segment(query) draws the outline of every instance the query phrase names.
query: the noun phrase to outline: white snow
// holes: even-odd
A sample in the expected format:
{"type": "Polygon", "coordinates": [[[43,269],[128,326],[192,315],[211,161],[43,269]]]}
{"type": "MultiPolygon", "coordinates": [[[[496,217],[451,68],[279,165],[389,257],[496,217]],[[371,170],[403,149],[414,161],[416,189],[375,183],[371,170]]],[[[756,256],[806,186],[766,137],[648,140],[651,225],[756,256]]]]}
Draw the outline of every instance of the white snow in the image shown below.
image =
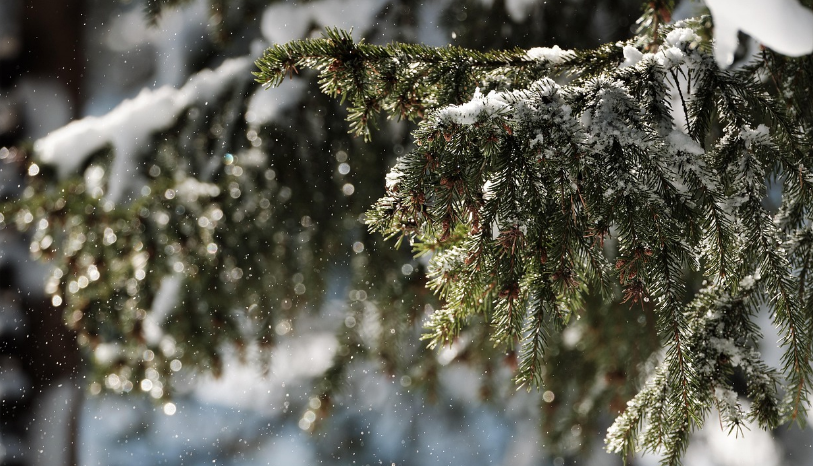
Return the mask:
{"type": "Polygon", "coordinates": [[[739,283],[739,285],[742,289],[747,290],[753,288],[757,281],[760,277],[758,276],[750,275],[746,275],[739,283]]]}
{"type": "Polygon", "coordinates": [[[672,46],[679,46],[685,43],[690,44],[699,42],[699,38],[695,32],[688,28],[679,27],[669,32],[665,39],[665,43],[672,46]]]}
{"type": "Polygon", "coordinates": [[[527,17],[531,9],[537,1],[534,0],[505,0],[505,8],[510,17],[515,21],[520,22],[524,21],[527,17]]]}
{"type": "Polygon", "coordinates": [[[677,4],[673,10],[671,17],[672,21],[676,22],[700,16],[704,13],[704,5],[696,0],[684,0],[676,2],[677,4]]]}
{"type": "Polygon", "coordinates": [[[620,68],[623,68],[636,65],[644,56],[642,52],[635,47],[631,45],[624,45],[623,50],[623,54],[625,59],[620,66],[620,68]]]}
{"type": "Polygon", "coordinates": [[[494,183],[492,179],[488,179],[490,180],[486,180],[482,187],[483,199],[487,201],[492,199],[495,197],[494,188],[494,183]]]}
{"type": "Polygon", "coordinates": [[[738,398],[737,393],[730,389],[718,386],[715,386],[715,398],[722,403],[724,403],[729,409],[737,407],[738,402],[738,398]]]}
{"type": "Polygon", "coordinates": [[[554,45],[552,48],[544,47],[537,47],[529,49],[526,54],[529,59],[536,60],[544,60],[552,64],[560,64],[567,60],[575,57],[575,52],[571,50],[567,50],[561,49],[558,45],[554,45]]]}
{"type": "Polygon", "coordinates": [[[492,91],[484,97],[479,88],[477,88],[471,101],[460,105],[454,105],[443,108],[438,113],[440,120],[450,120],[455,123],[462,125],[470,125],[475,123],[480,115],[485,112],[489,118],[510,107],[504,99],[502,94],[492,91]]]}
{"type": "Polygon", "coordinates": [[[709,345],[720,354],[724,354],[729,357],[731,365],[734,367],[738,367],[743,363],[744,357],[742,352],[735,344],[732,340],[725,338],[709,337],[709,345]]]}
{"type": "Polygon", "coordinates": [[[529,146],[533,148],[537,146],[537,145],[542,146],[544,143],[544,135],[541,133],[537,133],[537,134],[533,140],[531,140],[529,146]]]}
{"type": "Polygon", "coordinates": [[[246,350],[246,362],[241,362],[239,356],[227,347],[224,352],[224,372],[221,378],[207,375],[198,381],[194,389],[198,400],[215,404],[226,404],[262,413],[267,413],[280,410],[282,402],[286,401],[284,392],[280,390],[269,390],[268,386],[296,386],[311,378],[320,376],[330,367],[339,344],[333,332],[325,331],[322,332],[309,332],[306,337],[297,337],[285,338],[274,348],[270,366],[267,371],[259,364],[260,350],[256,345],[250,345],[246,350]]]}
{"type": "Polygon", "coordinates": [[[406,167],[404,163],[400,159],[389,173],[385,176],[385,185],[388,191],[393,189],[400,181],[404,174],[406,167]]]}
{"type": "Polygon", "coordinates": [[[760,124],[753,130],[749,125],[745,125],[741,128],[740,137],[744,140],[746,148],[750,148],[755,143],[764,143],[769,141],[770,130],[766,125],[760,124]]]}
{"type": "Polygon", "coordinates": [[[680,48],[672,46],[673,47],[663,47],[654,56],[656,61],[667,69],[672,67],[682,65],[685,61],[685,56],[683,52],[680,48]]]}
{"type": "Polygon", "coordinates": [[[161,283],[151,305],[151,310],[146,316],[143,323],[143,329],[145,340],[152,345],[158,344],[162,339],[164,334],[160,327],[166,320],[177,305],[182,283],[182,277],[178,275],[173,275],[162,278],[161,283]]]}
{"type": "Polygon", "coordinates": [[[279,3],[269,6],[262,15],[261,30],[263,35],[270,44],[280,44],[306,37],[313,27],[322,28],[326,26],[347,30],[352,27],[358,29],[365,30],[369,28],[378,13],[387,3],[383,0],[320,0],[304,3],[279,3]]]}
{"type": "MultiPolygon", "coordinates": [[[[755,422],[743,418],[743,434],[729,433],[728,428],[721,428],[719,423],[720,413],[714,410],[708,416],[705,427],[699,432],[694,435],[684,457],[683,464],[718,466],[777,466],[784,463],[785,453],[772,437],[771,433],[764,430],[755,422]]],[[[749,402],[743,401],[743,410],[747,412],[750,408],[749,402]]]]}
{"type": "Polygon", "coordinates": [[[135,156],[143,152],[151,134],[168,129],[189,106],[195,104],[207,105],[238,79],[248,74],[251,60],[246,57],[227,60],[216,70],[205,70],[192,77],[180,90],[166,86],[153,90],[143,89],[136,98],[124,101],[103,117],[87,117],[73,122],[36,141],[35,152],[39,161],[56,167],[58,175],[63,178],[75,174],[92,153],[108,145],[114,148],[116,155],[109,170],[107,200],[120,203],[134,175],[135,156]]]}
{"type": "Polygon", "coordinates": [[[189,71],[188,67],[195,46],[203,42],[203,36],[206,32],[210,13],[208,2],[200,0],[195,0],[181,8],[169,8],[164,10],[160,16],[156,27],[149,26],[144,19],[144,12],[142,8],[132,8],[110,19],[109,29],[103,36],[104,43],[112,51],[123,54],[148,47],[154,48],[155,58],[158,65],[149,81],[155,86],[169,85],[176,86],[182,84],[189,71]]]}
{"type": "Polygon", "coordinates": [[[714,51],[716,60],[721,67],[726,67],[732,64],[738,43],[737,32],[742,31],[777,52],[788,56],[802,56],[813,52],[813,11],[804,7],[796,0],[774,0],[770,1],[760,0],[705,0],[714,20],[714,51]]]}
{"type": "MultiPolygon", "coordinates": [[[[677,82],[667,74],[666,84],[668,88],[668,96],[674,128],[686,128],[686,117],[684,103],[681,99],[681,93],[687,106],[693,97],[688,85],[687,77],[691,69],[702,65],[697,52],[697,46],[701,40],[693,30],[683,27],[678,23],[675,28],[667,34],[661,47],[654,53],[643,53],[632,45],[621,43],[617,45],[623,48],[624,61],[619,64],[619,68],[635,67],[644,68],[651,66],[653,61],[664,68],[669,73],[673,72],[677,82]]],[[[678,132],[670,133],[669,127],[657,128],[660,134],[667,137],[669,141],[677,150],[700,156],[703,152],[702,148],[685,135],[678,132]]]]}
{"type": "Polygon", "coordinates": [[[585,110],[579,118],[579,122],[584,130],[584,143],[592,146],[594,151],[601,151],[617,142],[624,146],[636,146],[646,148],[650,144],[645,133],[641,130],[631,125],[625,120],[624,115],[634,115],[639,112],[634,98],[621,82],[605,79],[600,83],[601,87],[596,93],[596,108],[585,110]]]}
{"type": "Polygon", "coordinates": [[[668,136],[669,143],[678,151],[685,152],[694,155],[701,155],[705,153],[704,149],[689,136],[681,131],[677,130],[673,130],[668,136]]]}
{"type": "Polygon", "coordinates": [[[307,83],[301,79],[286,80],[282,87],[267,89],[261,87],[256,90],[250,98],[245,117],[247,122],[251,125],[255,127],[268,123],[276,119],[282,112],[298,102],[303,92],[307,88],[307,83]]]}

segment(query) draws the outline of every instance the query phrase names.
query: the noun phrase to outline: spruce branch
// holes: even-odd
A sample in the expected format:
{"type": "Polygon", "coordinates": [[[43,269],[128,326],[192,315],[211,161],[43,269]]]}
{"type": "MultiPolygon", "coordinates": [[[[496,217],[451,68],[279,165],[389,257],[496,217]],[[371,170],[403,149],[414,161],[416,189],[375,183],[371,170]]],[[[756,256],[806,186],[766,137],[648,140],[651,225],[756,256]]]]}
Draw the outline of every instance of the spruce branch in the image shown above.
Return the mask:
{"type": "Polygon", "coordinates": [[[412,44],[395,43],[379,46],[360,41],[356,44],[349,31],[327,28],[322,38],[296,41],[270,47],[256,63],[259,69],[255,74],[257,81],[268,87],[278,87],[285,77],[292,77],[302,66],[320,71],[320,83],[322,91],[347,103],[350,111],[348,118],[353,134],[370,137],[368,126],[380,111],[386,111],[391,118],[414,120],[423,118],[428,110],[452,104],[464,103],[478,86],[487,84],[490,75],[512,75],[512,84],[527,83],[546,74],[556,74],[560,68],[559,60],[532,57],[523,49],[483,52],[456,47],[434,48],[412,44]]]}
{"type": "Polygon", "coordinates": [[[665,464],[678,465],[693,430],[701,427],[714,406],[731,432],[740,432],[747,417],[767,428],[777,424],[781,408],[787,417],[799,419],[806,406],[811,374],[810,293],[804,289],[813,241],[806,229],[813,184],[808,165],[811,123],[792,97],[809,95],[810,85],[795,90],[776,74],[810,76],[798,63],[766,54],[741,71],[720,71],[710,53],[706,17],[666,26],[673,2],[648,2],[638,39],[591,50],[534,52],[518,50],[482,53],[453,47],[437,49],[405,44],[378,46],[353,41],[348,32],[328,30],[324,38],[271,47],[258,62],[258,81],[273,87],[303,66],[319,70],[322,91],[347,103],[353,132],[367,136],[376,113],[418,121],[414,149],[399,158],[387,181],[387,193],[367,215],[369,229],[410,241],[418,250],[432,253],[429,285],[447,305],[430,316],[425,337],[432,346],[454,343],[474,321],[489,322],[488,339],[509,350],[519,343],[519,363],[513,376],[517,384],[530,388],[549,383],[546,345],[559,345],[558,327],[581,326],[570,318],[596,319],[593,294],[655,313],[663,360],[608,433],[608,449],[627,455],[639,448],[663,451],[665,464]],[[777,401],[777,374],[760,360],[754,348],[759,338],[752,316],[759,302],[767,303],[784,338],[783,372],[788,386],[786,402],[777,401]],[[778,176],[785,188],[780,213],[773,218],[762,205],[769,176],[778,176]],[[746,415],[730,382],[735,371],[745,371],[752,408],[746,415]],[[687,270],[707,279],[708,287],[696,296],[686,284],[687,270]],[[775,92],[755,75],[774,75],[775,92]],[[673,114],[686,118],[685,128],[676,127],[673,114]],[[612,239],[613,251],[604,250],[606,239],[612,239]]]}

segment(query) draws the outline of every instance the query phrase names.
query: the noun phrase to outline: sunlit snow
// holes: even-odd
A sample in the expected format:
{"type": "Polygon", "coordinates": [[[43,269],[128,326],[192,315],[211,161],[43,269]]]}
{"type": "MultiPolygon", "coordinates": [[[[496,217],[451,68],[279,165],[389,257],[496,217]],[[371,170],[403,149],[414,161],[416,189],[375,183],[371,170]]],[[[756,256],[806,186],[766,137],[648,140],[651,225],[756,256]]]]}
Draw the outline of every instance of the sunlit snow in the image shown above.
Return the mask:
{"type": "Polygon", "coordinates": [[[721,67],[732,65],[738,44],[738,30],[748,34],[761,43],[779,53],[791,56],[801,56],[813,52],[813,11],[800,5],[799,0],[705,0],[714,20],[714,51],[716,60],[721,67]]]}
{"type": "Polygon", "coordinates": [[[248,57],[227,60],[215,70],[207,70],[194,75],[180,90],[167,86],[154,90],[145,89],[134,99],[125,100],[104,117],[87,117],[73,122],[36,141],[35,152],[41,162],[55,166],[59,176],[63,178],[76,173],[93,153],[109,145],[115,149],[116,155],[110,169],[107,198],[115,203],[121,201],[129,183],[134,178],[135,156],[144,151],[150,135],[170,127],[185,109],[194,104],[205,105],[212,101],[236,80],[241,79],[248,71],[251,61],[248,57]]]}

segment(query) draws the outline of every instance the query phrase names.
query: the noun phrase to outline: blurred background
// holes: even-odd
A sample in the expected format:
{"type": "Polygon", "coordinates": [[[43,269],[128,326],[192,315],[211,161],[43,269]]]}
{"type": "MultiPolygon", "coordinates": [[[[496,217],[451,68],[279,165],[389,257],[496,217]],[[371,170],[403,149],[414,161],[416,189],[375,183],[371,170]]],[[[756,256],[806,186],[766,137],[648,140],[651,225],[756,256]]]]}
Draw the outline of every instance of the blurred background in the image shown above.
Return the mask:
{"type": "MultiPolygon", "coordinates": [[[[268,45],[319,35],[325,27],[353,28],[354,37],[381,44],[396,40],[439,46],[451,44],[480,49],[547,46],[587,48],[632,37],[642,7],[640,0],[476,0],[423,2],[415,0],[209,1],[3,0],[0,4],[0,193],[5,200],[42,198],[41,208],[0,224],[25,228],[0,228],[0,462],[4,465],[313,465],[506,465],[621,464],[620,459],[603,451],[603,433],[639,381],[657,341],[643,320],[641,341],[620,342],[616,359],[624,359],[626,345],[643,353],[612,367],[592,350],[612,335],[602,328],[610,309],[564,333],[543,393],[516,391],[511,381],[512,354],[493,346],[476,327],[451,348],[429,353],[420,340],[422,317],[437,304],[425,288],[425,260],[365,232],[363,213],[384,191],[384,176],[396,157],[410,149],[410,123],[381,120],[370,144],[349,136],[342,107],[319,93],[315,76],[305,71],[276,89],[265,90],[251,80],[252,63],[268,45]],[[79,118],[84,122],[58,134],[52,132],[79,118]],[[636,374],[619,368],[629,361],[636,374]]],[[[767,434],[756,427],[739,439],[726,436],[713,416],[691,444],[685,465],[813,465],[811,432],[790,427],[767,434]]],[[[702,2],[680,2],[674,16],[703,13],[702,2]]],[[[767,315],[765,352],[769,361],[779,362],[767,315]]],[[[640,456],[632,464],[658,464],[657,456],[640,456]]]]}

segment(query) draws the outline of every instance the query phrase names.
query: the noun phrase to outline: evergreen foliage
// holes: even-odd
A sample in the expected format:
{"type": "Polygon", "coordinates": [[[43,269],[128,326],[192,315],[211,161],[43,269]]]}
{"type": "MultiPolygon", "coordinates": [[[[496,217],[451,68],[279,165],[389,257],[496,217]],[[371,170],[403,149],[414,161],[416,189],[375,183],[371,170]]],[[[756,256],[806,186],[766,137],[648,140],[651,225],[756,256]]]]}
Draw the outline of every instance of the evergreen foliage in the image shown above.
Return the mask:
{"type": "Polygon", "coordinates": [[[709,51],[708,17],[665,26],[670,4],[654,2],[643,19],[639,38],[590,50],[537,49],[482,52],[451,47],[437,49],[396,43],[381,47],[354,41],[347,32],[328,29],[323,38],[271,47],[258,62],[257,80],[272,87],[302,66],[319,69],[321,90],[348,103],[350,130],[367,138],[376,113],[419,121],[413,150],[400,158],[387,177],[387,193],[366,216],[371,229],[409,242],[420,253],[431,253],[429,284],[445,305],[431,315],[425,336],[431,347],[454,344],[469,324],[486,321],[490,340],[497,346],[518,352],[515,380],[521,386],[548,388],[545,379],[551,335],[591,314],[590,298],[628,302],[629,310],[614,310],[616,323],[632,335],[649,308],[654,312],[661,351],[654,354],[657,363],[643,388],[634,396],[607,435],[607,449],[627,455],[641,448],[662,451],[665,464],[678,464],[692,432],[702,425],[714,405],[731,431],[739,431],[746,417],[769,429],[788,420],[803,422],[811,384],[811,314],[806,281],[809,267],[810,135],[809,93],[813,80],[810,58],[789,59],[764,50],[742,69],[720,71],[709,51]],[[768,307],[782,338],[784,384],[777,390],[778,375],[759,358],[754,317],[758,306],[768,307]],[[765,205],[767,179],[781,185],[782,208],[774,214],[765,205]],[[734,376],[745,378],[752,409],[744,414],[734,390],[734,376]],[[699,292],[686,284],[693,275],[703,281],[699,292]]]}
{"type": "MultiPolygon", "coordinates": [[[[221,371],[224,352],[269,358],[276,341],[298,331],[299,320],[317,316],[329,290],[325,276],[342,275],[351,291],[337,321],[323,324],[338,334],[337,356],[316,390],[327,412],[348,370],[363,357],[374,360],[389,374],[408,375],[431,399],[441,364],[428,348],[451,348],[455,358],[482,375],[481,395],[488,400],[505,394],[504,378],[527,390],[540,389],[544,428],[556,453],[572,454],[585,449],[607,410],[618,416],[606,437],[608,450],[627,456],[640,449],[662,451],[665,464],[678,464],[693,430],[700,428],[714,407],[731,432],[739,432],[747,419],[769,429],[789,420],[804,421],[811,381],[813,300],[807,286],[813,243],[810,225],[813,62],[809,56],[791,59],[764,50],[738,70],[720,70],[710,54],[710,17],[669,24],[673,1],[651,1],[633,39],[597,46],[575,41],[583,49],[536,48],[483,51],[481,34],[465,46],[437,48],[402,42],[379,45],[354,40],[349,32],[328,28],[322,37],[271,46],[258,61],[257,82],[274,87],[295,76],[323,93],[309,93],[284,112],[290,123],[249,124],[249,75],[237,79],[211,103],[191,103],[171,127],[153,134],[136,160],[138,185],[125,202],[112,203],[106,195],[117,148],[106,147],[87,159],[76,176],[61,179],[48,165],[34,164],[25,148],[14,149],[16,168],[27,175],[22,198],[0,204],[0,228],[8,224],[30,233],[32,255],[50,260],[55,269],[45,286],[81,343],[94,351],[93,388],[129,393],[140,380],[153,380],[151,394],[159,400],[172,395],[175,371],[221,371]],[[783,339],[782,368],[771,368],[760,359],[756,314],[767,308],[783,339]],[[332,115],[346,115],[353,138],[329,119],[332,115]],[[417,258],[382,241],[408,242],[417,258]],[[778,209],[768,203],[769,188],[782,194],[778,209]],[[412,137],[388,119],[411,121],[412,137]],[[748,397],[752,407],[746,412],[738,397],[748,397]],[[167,292],[180,298],[164,307],[167,292]]],[[[222,38],[266,2],[212,0],[213,22],[222,38]]],[[[464,11],[505,15],[501,1],[490,12],[477,2],[453,2],[449,14],[458,18],[464,11]]],[[[409,23],[410,1],[404,0],[379,16],[409,23]]],[[[148,19],[185,0],[147,0],[148,19]]],[[[521,30],[560,14],[539,5],[521,30]]],[[[478,30],[473,12],[460,30],[478,30]]],[[[607,0],[608,12],[622,8],[623,2],[607,0]]],[[[390,38],[405,41],[412,37],[406,31],[390,38]]]]}
{"type": "Polygon", "coordinates": [[[417,344],[416,324],[426,301],[419,272],[401,273],[402,267],[421,268],[408,254],[377,246],[378,239],[364,233],[356,218],[379,192],[377,185],[357,182],[356,177],[383,179],[387,162],[372,156],[384,149],[359,143],[338,126],[327,130],[317,123],[322,115],[341,111],[319,94],[309,97],[300,109],[287,111],[293,126],[274,124],[254,128],[245,121],[251,75],[246,72],[211,103],[192,105],[172,128],[154,134],[137,162],[134,193],[127,202],[113,203],[107,195],[116,151],[109,146],[88,157],[78,175],[59,180],[52,167],[27,160],[24,150],[17,151],[21,171],[27,171],[27,186],[21,198],[2,204],[0,220],[30,233],[32,256],[48,261],[55,267],[45,286],[56,307],[64,308],[66,324],[77,333],[80,343],[93,349],[92,393],[104,389],[119,393],[137,390],[138,380],[153,380],[150,394],[159,401],[169,398],[175,390],[172,374],[180,369],[221,374],[225,354],[236,353],[241,361],[259,357],[268,365],[278,339],[297,333],[298,319],[316,316],[326,297],[325,277],[342,270],[352,292],[340,321],[360,323],[341,327],[338,354],[320,389],[329,398],[338,387],[347,364],[362,355],[380,361],[390,373],[405,373],[414,368],[415,381],[430,379],[422,374],[434,368],[417,344]],[[334,176],[352,156],[363,169],[360,175],[334,176]],[[394,332],[371,332],[363,342],[357,333],[365,320],[394,332]],[[351,197],[346,190],[347,183],[355,183],[351,197]],[[264,154],[277,153],[272,161],[264,154]],[[384,278],[374,289],[369,285],[384,278]],[[393,311],[380,313],[379,306],[393,311]]]}

